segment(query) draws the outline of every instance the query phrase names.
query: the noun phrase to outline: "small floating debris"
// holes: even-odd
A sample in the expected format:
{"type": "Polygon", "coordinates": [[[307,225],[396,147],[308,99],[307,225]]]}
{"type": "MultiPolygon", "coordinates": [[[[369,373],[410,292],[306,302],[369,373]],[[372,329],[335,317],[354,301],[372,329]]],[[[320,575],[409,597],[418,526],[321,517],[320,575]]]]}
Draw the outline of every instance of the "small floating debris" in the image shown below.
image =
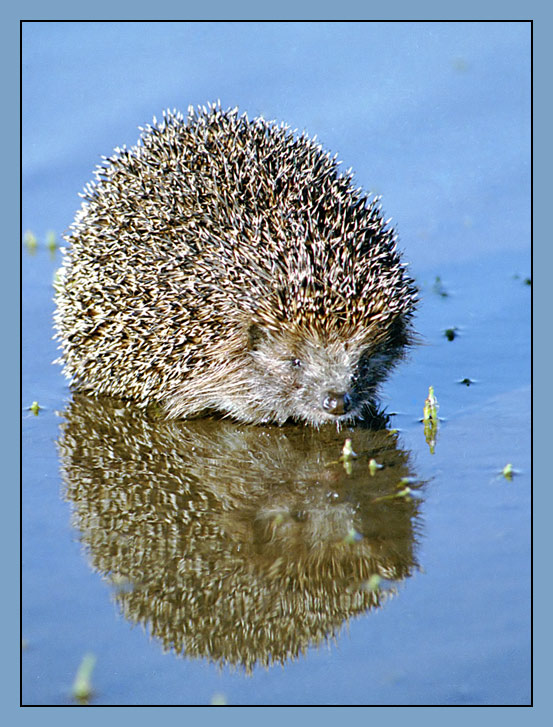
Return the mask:
{"type": "Polygon", "coordinates": [[[373,476],[376,472],[378,470],[383,468],[383,465],[377,463],[375,459],[374,460],[373,458],[369,460],[368,466],[370,475],[373,476]]]}
{"type": "Polygon", "coordinates": [[[57,242],[56,235],[54,231],[49,231],[46,236],[46,247],[51,253],[55,253],[55,252],[59,246],[57,242]]]}
{"type": "MultiPolygon", "coordinates": [[[[522,281],[524,285],[531,286],[532,283],[531,278],[532,277],[526,276],[528,277],[524,277],[522,281]]],[[[521,276],[517,273],[518,274],[514,274],[513,278],[519,280],[520,280],[521,276]]]]}
{"type": "Polygon", "coordinates": [[[475,383],[476,383],[476,381],[467,377],[457,381],[457,383],[462,384],[468,387],[475,383]]]}
{"type": "Polygon", "coordinates": [[[342,462],[345,470],[348,475],[352,475],[353,467],[352,460],[358,457],[354,451],[352,445],[352,440],[348,438],[345,441],[340,459],[342,462]]]}
{"type": "Polygon", "coordinates": [[[451,327],[444,330],[444,334],[448,341],[453,341],[457,337],[459,328],[455,327],[451,327]]]}
{"type": "Polygon", "coordinates": [[[509,463],[502,469],[501,474],[504,478],[510,481],[512,481],[513,477],[513,475],[517,474],[516,470],[514,469],[512,464],[510,463],[509,463]]]}
{"type": "Polygon", "coordinates": [[[403,498],[410,496],[412,491],[410,487],[406,486],[406,487],[396,493],[395,497],[405,497],[403,498]]]}
{"type": "Polygon", "coordinates": [[[346,438],[342,451],[341,460],[347,460],[358,457],[356,456],[358,455],[354,452],[351,438],[346,438]]]}
{"type": "Polygon", "coordinates": [[[37,401],[33,401],[33,402],[30,407],[29,405],[29,410],[36,416],[38,415],[39,411],[42,407],[40,407],[37,401]]]}
{"type": "Polygon", "coordinates": [[[28,251],[32,254],[36,252],[38,246],[38,242],[37,238],[31,231],[27,230],[24,235],[23,242],[28,251]]]}
{"type": "MultiPolygon", "coordinates": [[[[406,486],[399,490],[395,493],[380,496],[372,500],[372,504],[379,502],[390,500],[394,500],[400,498],[405,498],[410,496],[412,491],[410,487],[406,486]]],[[[404,483],[401,480],[398,486],[400,486],[404,483]]]]}
{"type": "Polygon", "coordinates": [[[352,470],[352,460],[358,456],[353,449],[352,442],[351,438],[347,438],[344,443],[340,457],[336,460],[330,462],[325,466],[332,466],[337,464],[342,463],[347,474],[351,474],[352,470]]]}
{"type": "Polygon", "coordinates": [[[87,653],[83,658],[76,675],[72,689],[72,697],[85,705],[89,700],[93,693],[91,678],[96,661],[96,657],[92,653],[87,653]]]}
{"type": "Polygon", "coordinates": [[[449,294],[445,288],[440,277],[441,276],[436,276],[432,289],[434,293],[435,293],[441,297],[449,297],[449,294]]]}

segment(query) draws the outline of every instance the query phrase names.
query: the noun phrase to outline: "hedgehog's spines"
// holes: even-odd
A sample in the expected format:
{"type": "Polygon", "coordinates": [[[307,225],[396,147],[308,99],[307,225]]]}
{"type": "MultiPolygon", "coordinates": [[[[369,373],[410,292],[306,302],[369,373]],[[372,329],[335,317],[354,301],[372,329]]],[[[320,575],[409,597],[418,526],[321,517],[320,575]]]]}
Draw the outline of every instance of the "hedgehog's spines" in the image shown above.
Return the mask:
{"type": "MultiPolygon", "coordinates": [[[[189,107],[187,117],[171,108],[143,128],[136,147],[117,147],[110,157],[104,157],[81,194],[82,203],[66,238],[69,244],[57,297],[56,327],[68,376],[101,392],[135,399],[142,405],[172,396],[187,382],[190,404],[172,407],[182,413],[200,410],[202,401],[218,409],[205,376],[214,376],[227,399],[219,408],[233,413],[242,406],[244,420],[259,420],[262,414],[249,414],[245,403],[229,404],[248,383],[234,364],[251,365],[243,341],[249,326],[257,322],[278,339],[279,331],[285,332],[291,349],[296,347],[295,336],[317,335],[324,341],[355,340],[377,348],[400,319],[407,332],[416,299],[415,289],[397,250],[397,236],[389,220],[383,220],[379,195],[370,197],[353,184],[353,173],[339,171],[340,162],[323,149],[316,137],[290,130],[288,125],[240,115],[237,108],[224,110],[218,102],[200,108],[189,107]],[[193,400],[202,386],[204,395],[193,400]]],[[[398,353],[406,334],[389,348],[398,353]]],[[[309,422],[317,416],[300,415],[309,422]]]]}

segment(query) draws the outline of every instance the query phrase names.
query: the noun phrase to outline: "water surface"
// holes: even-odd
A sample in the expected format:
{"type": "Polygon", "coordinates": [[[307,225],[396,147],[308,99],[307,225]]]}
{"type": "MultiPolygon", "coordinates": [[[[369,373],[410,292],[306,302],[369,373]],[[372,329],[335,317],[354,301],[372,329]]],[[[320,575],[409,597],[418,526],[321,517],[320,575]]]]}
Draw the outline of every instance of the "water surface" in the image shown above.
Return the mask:
{"type": "Polygon", "coordinates": [[[528,704],[530,697],[530,327],[529,188],[529,29],[525,24],[498,24],[180,25],[27,24],[24,30],[24,227],[37,235],[37,250],[23,249],[23,402],[40,404],[39,415],[23,410],[23,703],[68,704],[75,672],[85,653],[96,655],[93,704],[208,704],[216,698],[231,704],[528,704]],[[223,422],[163,423],[122,409],[117,403],[72,396],[60,374],[52,334],[52,281],[61,257],[45,248],[48,229],[59,239],[79,204],[77,196],[101,154],[137,139],[136,127],[168,107],[217,99],[307,129],[355,169],[360,185],[383,194],[384,209],[397,220],[401,240],[422,294],[417,326],[422,342],[385,385],[382,398],[397,434],[244,427],[223,422]],[[428,443],[420,418],[430,384],[438,396],[441,420],[434,445],[428,443]],[[360,456],[346,468],[339,458],[347,436],[360,456]],[[371,476],[367,465],[372,457],[386,466],[371,476]],[[500,474],[509,462],[516,471],[511,480],[500,474]],[[407,477],[412,491],[401,496],[407,477]]]}

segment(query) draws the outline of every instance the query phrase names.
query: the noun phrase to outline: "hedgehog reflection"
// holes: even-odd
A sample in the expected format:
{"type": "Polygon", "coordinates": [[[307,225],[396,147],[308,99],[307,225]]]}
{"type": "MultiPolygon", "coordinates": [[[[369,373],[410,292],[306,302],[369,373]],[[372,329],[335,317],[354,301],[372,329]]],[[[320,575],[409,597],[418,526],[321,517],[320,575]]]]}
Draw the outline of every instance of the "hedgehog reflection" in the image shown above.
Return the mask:
{"type": "Polygon", "coordinates": [[[416,568],[415,546],[420,498],[397,497],[399,480],[410,475],[407,454],[397,449],[396,436],[386,431],[372,432],[357,429],[351,433],[354,449],[359,455],[348,474],[339,459],[345,436],[331,428],[318,431],[294,427],[255,429],[223,421],[158,422],[142,412],[117,407],[117,402],[76,395],[68,408],[59,444],[66,495],[73,505],[75,526],[79,529],[93,567],[115,586],[114,596],[126,618],[144,625],[166,650],[191,657],[204,657],[222,664],[241,665],[250,673],[256,664],[282,663],[335,636],[349,618],[381,605],[393,590],[374,588],[375,576],[401,582],[416,568]],[[369,455],[385,466],[371,478],[367,466],[369,455]]]}

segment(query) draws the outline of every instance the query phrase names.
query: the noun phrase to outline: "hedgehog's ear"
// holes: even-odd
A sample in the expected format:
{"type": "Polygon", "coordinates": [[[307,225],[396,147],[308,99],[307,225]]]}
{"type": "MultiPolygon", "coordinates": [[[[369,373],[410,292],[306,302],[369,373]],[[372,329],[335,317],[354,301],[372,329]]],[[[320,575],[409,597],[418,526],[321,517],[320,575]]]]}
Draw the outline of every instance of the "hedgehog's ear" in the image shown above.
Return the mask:
{"type": "Polygon", "coordinates": [[[267,336],[266,332],[259,324],[255,323],[251,323],[248,329],[248,345],[251,350],[256,350],[262,342],[266,340],[267,336]]]}

